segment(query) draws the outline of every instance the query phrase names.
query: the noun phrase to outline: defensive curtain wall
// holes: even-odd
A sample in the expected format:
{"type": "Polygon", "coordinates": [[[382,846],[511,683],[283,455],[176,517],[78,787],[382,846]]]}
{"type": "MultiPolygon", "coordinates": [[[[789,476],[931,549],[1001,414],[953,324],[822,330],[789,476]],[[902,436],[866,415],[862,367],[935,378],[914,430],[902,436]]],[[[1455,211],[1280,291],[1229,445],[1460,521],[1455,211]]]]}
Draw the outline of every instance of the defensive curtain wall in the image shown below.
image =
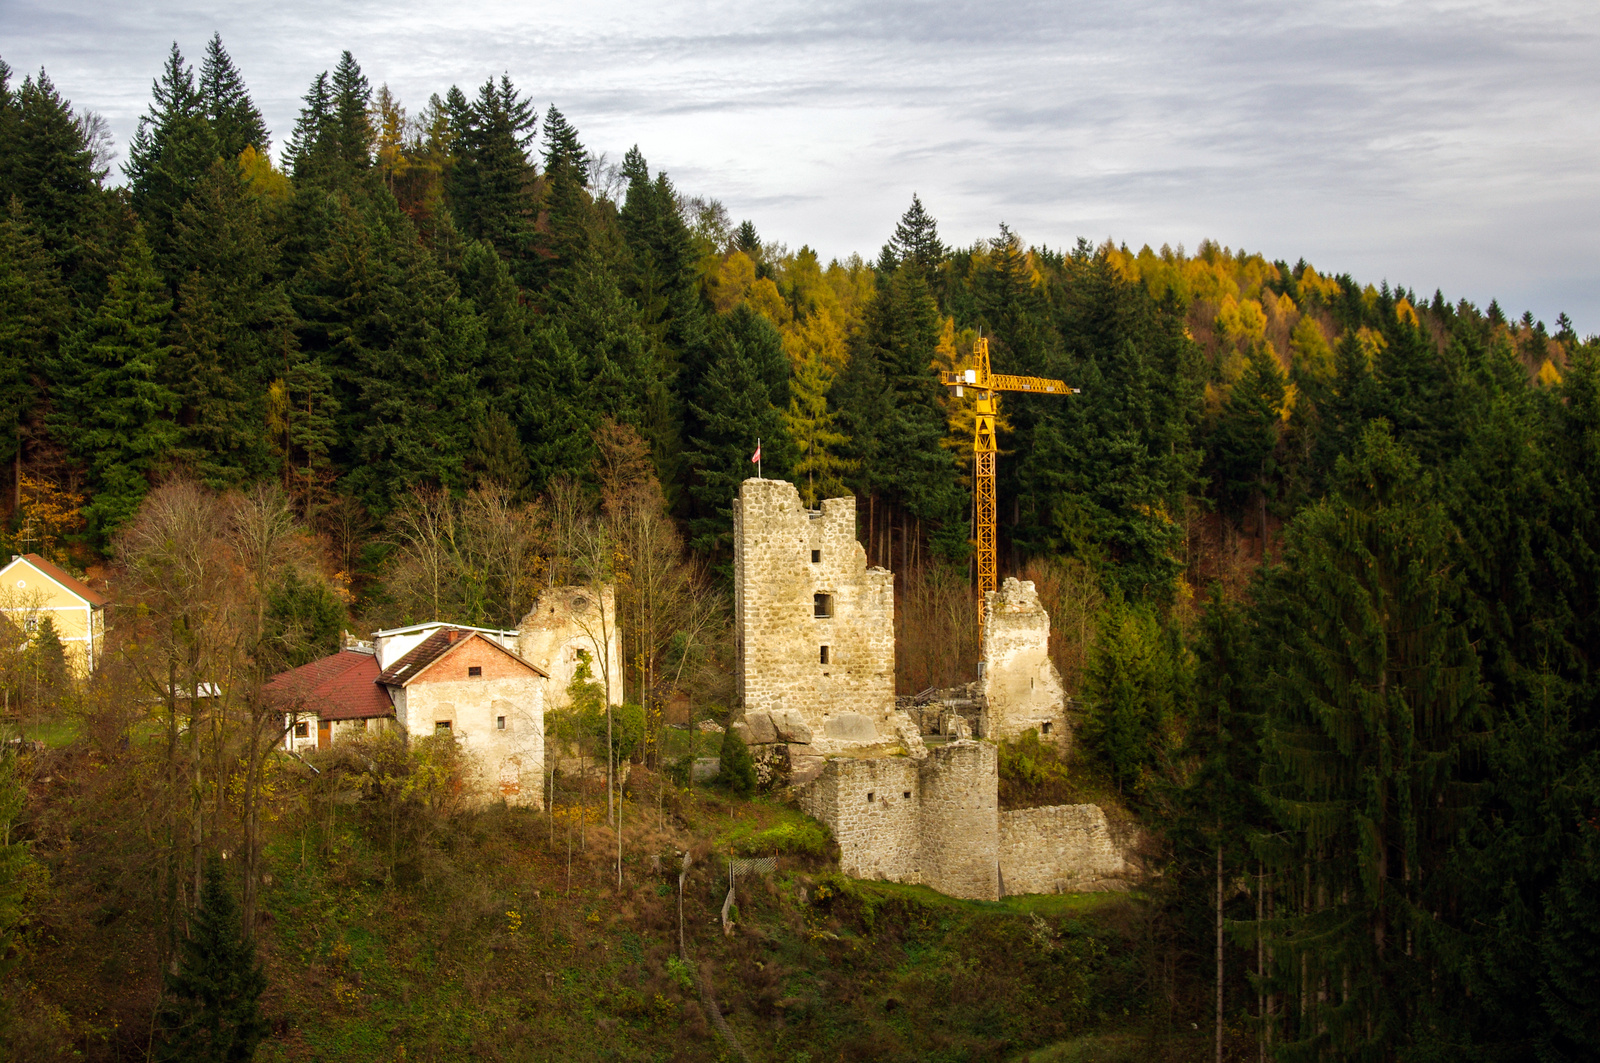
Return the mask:
{"type": "Polygon", "coordinates": [[[893,573],[868,565],[855,535],[854,499],[827,499],[819,510],[806,510],[792,483],[754,478],[745,481],[734,504],[735,619],[742,718],[734,724],[770,781],[790,784],[801,807],[829,827],[840,845],[842,870],[853,876],[925,884],[955,897],[993,900],[1005,893],[1122,888],[1136,869],[1127,854],[1132,841],[1111,831],[1097,806],[1068,806],[999,812],[997,752],[991,740],[1037,729],[1066,742],[1065,691],[1048,655],[1049,620],[1031,583],[1010,580],[989,599],[993,617],[983,644],[988,656],[980,683],[980,740],[961,737],[928,750],[917,718],[894,706],[893,573]]]}

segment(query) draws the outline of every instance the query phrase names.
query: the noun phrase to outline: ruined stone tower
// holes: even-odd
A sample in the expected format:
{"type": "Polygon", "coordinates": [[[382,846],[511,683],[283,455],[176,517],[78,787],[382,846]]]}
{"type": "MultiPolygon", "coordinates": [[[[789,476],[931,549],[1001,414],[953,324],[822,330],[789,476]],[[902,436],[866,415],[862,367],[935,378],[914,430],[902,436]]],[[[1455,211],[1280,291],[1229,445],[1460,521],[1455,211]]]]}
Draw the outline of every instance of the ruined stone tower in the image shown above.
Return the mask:
{"type": "Polygon", "coordinates": [[[988,622],[984,625],[981,657],[986,665],[978,687],[986,705],[982,731],[983,737],[998,740],[1014,739],[1033,728],[1042,740],[1064,746],[1071,740],[1066,715],[1066,696],[1061,676],[1049,655],[1050,620],[1032,582],[1007,578],[999,590],[986,593],[988,622]]]}
{"type": "Polygon", "coordinates": [[[809,730],[816,753],[831,753],[895,738],[888,720],[894,708],[894,627],[893,576],[885,568],[867,568],[865,552],[856,539],[854,497],[827,499],[819,510],[806,510],[793,483],[754,478],[745,480],[733,505],[734,535],[735,623],[738,645],[738,693],[747,716],[766,713],[778,720],[796,712],[809,730]]]}
{"type": "Polygon", "coordinates": [[[912,716],[894,705],[894,576],[884,568],[867,568],[865,551],[855,538],[855,499],[828,499],[817,511],[806,510],[789,482],[755,478],[744,481],[733,504],[735,600],[740,715],[731,725],[750,748],[764,779],[788,784],[800,807],[827,826],[839,844],[841,869],[854,876],[928,885],[956,897],[994,901],[1006,890],[1001,870],[1030,890],[1117,888],[1127,865],[1093,805],[999,811],[997,751],[990,738],[1009,737],[1033,727],[1064,741],[1066,730],[1062,684],[1048,656],[1049,621],[1031,584],[1010,580],[989,601],[991,622],[985,631],[984,741],[942,734],[931,751],[912,716]]]}

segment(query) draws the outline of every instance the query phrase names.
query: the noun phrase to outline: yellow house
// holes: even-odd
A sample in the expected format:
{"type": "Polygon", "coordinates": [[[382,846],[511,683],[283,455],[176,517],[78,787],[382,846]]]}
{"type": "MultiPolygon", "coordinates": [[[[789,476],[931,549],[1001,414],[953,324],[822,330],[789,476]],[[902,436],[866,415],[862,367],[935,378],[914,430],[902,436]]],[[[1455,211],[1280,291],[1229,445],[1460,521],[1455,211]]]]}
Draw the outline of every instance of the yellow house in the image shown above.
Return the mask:
{"type": "Polygon", "coordinates": [[[43,557],[31,553],[12,556],[11,561],[0,569],[0,611],[31,636],[44,617],[49,617],[64,647],[68,664],[80,676],[86,676],[97,667],[103,651],[106,598],[43,557]]]}

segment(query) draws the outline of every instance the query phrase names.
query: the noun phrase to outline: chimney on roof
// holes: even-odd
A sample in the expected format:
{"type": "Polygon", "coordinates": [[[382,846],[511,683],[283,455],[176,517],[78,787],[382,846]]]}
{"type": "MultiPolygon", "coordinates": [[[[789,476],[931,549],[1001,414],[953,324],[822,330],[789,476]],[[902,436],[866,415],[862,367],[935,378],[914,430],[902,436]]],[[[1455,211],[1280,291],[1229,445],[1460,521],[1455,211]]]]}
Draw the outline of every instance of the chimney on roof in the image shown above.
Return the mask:
{"type": "Polygon", "coordinates": [[[451,628],[446,631],[447,644],[455,644],[460,633],[457,629],[451,628]]]}

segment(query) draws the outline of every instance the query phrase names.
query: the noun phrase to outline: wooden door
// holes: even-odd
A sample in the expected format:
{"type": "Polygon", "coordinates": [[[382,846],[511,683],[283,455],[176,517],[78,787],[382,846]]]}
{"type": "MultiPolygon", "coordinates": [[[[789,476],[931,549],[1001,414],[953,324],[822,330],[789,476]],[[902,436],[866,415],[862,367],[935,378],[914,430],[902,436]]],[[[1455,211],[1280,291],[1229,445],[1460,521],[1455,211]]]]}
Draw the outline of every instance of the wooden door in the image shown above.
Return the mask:
{"type": "Polygon", "coordinates": [[[318,734],[317,749],[325,749],[331,744],[331,722],[326,720],[318,720],[318,734]]]}

